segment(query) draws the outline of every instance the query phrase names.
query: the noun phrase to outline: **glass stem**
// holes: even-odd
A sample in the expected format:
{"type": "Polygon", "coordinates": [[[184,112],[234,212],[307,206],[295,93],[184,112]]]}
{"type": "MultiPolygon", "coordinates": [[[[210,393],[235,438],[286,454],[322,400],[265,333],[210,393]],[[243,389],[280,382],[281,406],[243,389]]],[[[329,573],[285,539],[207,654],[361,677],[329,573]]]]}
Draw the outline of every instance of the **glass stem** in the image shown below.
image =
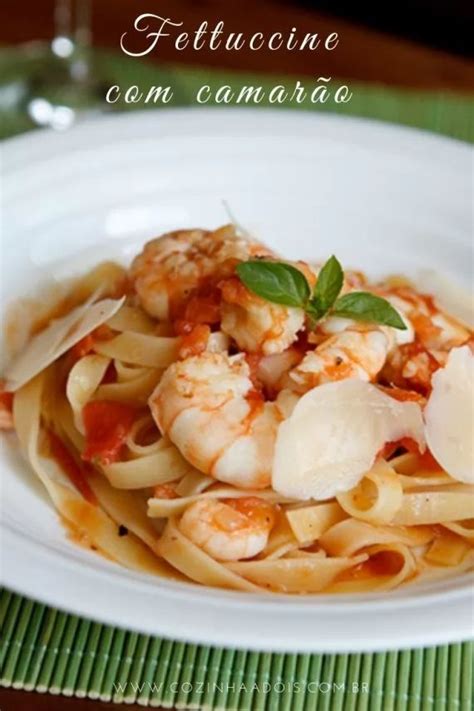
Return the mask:
{"type": "Polygon", "coordinates": [[[90,59],[91,37],[91,0],[62,0],[69,4],[70,9],[73,22],[72,22],[74,50],[73,60],[71,68],[71,74],[73,79],[79,82],[86,82],[90,76],[90,59]]]}
{"type": "Polygon", "coordinates": [[[65,38],[72,41],[72,0],[56,0],[54,12],[54,24],[55,28],[54,37],[55,40],[65,38]]]}
{"type": "Polygon", "coordinates": [[[53,53],[67,62],[68,70],[72,80],[78,82],[86,82],[90,75],[91,20],[91,0],[56,0],[54,16],[55,34],[51,44],[53,53]]]}
{"type": "Polygon", "coordinates": [[[76,21],[74,39],[80,60],[83,64],[84,77],[89,74],[89,66],[91,42],[91,25],[92,13],[91,0],[76,0],[76,21]]]}

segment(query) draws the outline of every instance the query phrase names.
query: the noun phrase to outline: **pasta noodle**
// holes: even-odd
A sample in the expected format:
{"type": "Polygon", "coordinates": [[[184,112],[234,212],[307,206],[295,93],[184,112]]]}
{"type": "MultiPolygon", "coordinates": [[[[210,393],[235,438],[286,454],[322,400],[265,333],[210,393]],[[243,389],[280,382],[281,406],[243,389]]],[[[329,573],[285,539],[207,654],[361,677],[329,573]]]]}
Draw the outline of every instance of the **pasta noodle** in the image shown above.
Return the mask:
{"type": "Polygon", "coordinates": [[[176,495],[183,497],[188,497],[200,494],[208,488],[213,482],[212,478],[204,475],[196,470],[194,470],[183,476],[175,487],[176,495]]]}
{"type": "Polygon", "coordinates": [[[376,463],[372,470],[366,473],[365,477],[357,487],[346,493],[337,496],[338,502],[345,512],[360,519],[377,524],[391,523],[397,511],[401,508],[403,499],[403,489],[399,478],[393,469],[385,462],[381,461],[376,463]],[[367,484],[371,484],[371,488],[367,491],[367,484]]]}
{"type": "Polygon", "coordinates": [[[126,446],[131,456],[138,458],[142,456],[147,456],[153,454],[162,449],[166,441],[160,435],[152,419],[149,415],[145,415],[133,424],[125,440],[126,446]],[[142,439],[143,435],[149,433],[151,441],[145,444],[139,443],[142,439]]]}
{"type": "Polygon", "coordinates": [[[86,500],[67,480],[61,470],[52,460],[41,457],[39,453],[41,399],[44,377],[40,375],[19,390],[14,399],[14,414],[15,428],[22,447],[37,474],[46,488],[60,514],[92,545],[114,560],[127,567],[155,574],[170,575],[159,559],[133,535],[121,537],[117,535],[117,526],[105,512],[94,503],[86,500]]]}
{"type": "Polygon", "coordinates": [[[217,499],[226,498],[224,499],[251,497],[258,497],[272,503],[284,503],[288,501],[271,490],[255,490],[236,489],[232,487],[216,486],[216,487],[195,495],[179,498],[166,499],[150,498],[148,502],[148,512],[151,517],[168,517],[175,516],[181,513],[191,504],[197,501],[208,498],[217,499]]]}
{"type": "Polygon", "coordinates": [[[112,383],[101,385],[96,392],[96,399],[103,400],[109,400],[139,405],[145,405],[150,394],[158,382],[163,371],[156,369],[144,369],[144,372],[138,372],[135,378],[126,380],[122,382],[112,383]]]}
{"type": "Polygon", "coordinates": [[[365,550],[367,558],[358,569],[355,569],[351,580],[351,569],[345,580],[339,580],[329,587],[328,592],[346,593],[364,592],[368,590],[375,590],[380,591],[393,589],[414,576],[417,569],[416,561],[414,555],[409,548],[399,543],[388,543],[371,546],[365,550]]]}
{"type": "Polygon", "coordinates": [[[227,564],[227,568],[235,573],[240,575],[263,588],[292,593],[315,593],[327,588],[335,579],[339,575],[350,568],[358,565],[366,560],[366,554],[349,558],[329,558],[318,556],[309,558],[283,558],[268,560],[231,563],[227,564]]]}
{"type": "Polygon", "coordinates": [[[420,583],[435,581],[456,575],[460,575],[469,571],[471,571],[474,564],[474,551],[471,549],[459,564],[454,566],[448,565],[443,565],[431,564],[425,560],[423,562],[419,567],[417,579],[420,583]]]}
{"type": "Polygon", "coordinates": [[[286,515],[292,530],[294,534],[300,543],[308,542],[319,539],[325,532],[335,524],[344,519],[347,515],[338,502],[317,504],[313,506],[298,508],[287,511],[286,515]]]}
{"type": "Polygon", "coordinates": [[[112,486],[121,489],[140,489],[170,482],[179,479],[189,472],[191,468],[174,446],[168,446],[153,454],[135,459],[111,464],[103,467],[104,473],[112,486]]]}
{"type": "Polygon", "coordinates": [[[157,522],[147,516],[146,509],[146,500],[140,492],[122,491],[110,485],[104,477],[96,474],[89,475],[88,481],[98,501],[103,508],[114,521],[134,534],[154,551],[156,550],[161,526],[157,525],[157,522]]]}
{"type": "Polygon", "coordinates": [[[189,578],[204,585],[249,591],[259,591],[259,588],[244,578],[228,569],[195,545],[179,531],[173,518],[170,518],[158,544],[158,549],[163,558],[189,578]]]}
{"type": "Polygon", "coordinates": [[[447,529],[453,532],[466,539],[474,546],[474,519],[468,519],[466,520],[457,522],[444,523],[443,526],[447,529]]]}
{"type": "Polygon", "coordinates": [[[453,567],[459,565],[468,553],[470,548],[467,542],[457,535],[452,534],[450,535],[444,535],[435,539],[426,554],[425,558],[429,563],[433,563],[437,565],[443,565],[453,567]]]}
{"type": "MultiPolygon", "coordinates": [[[[7,372],[6,392],[0,391],[0,406],[13,399],[13,424],[19,444],[74,539],[114,562],[142,572],[197,584],[253,593],[356,593],[391,590],[403,584],[463,574],[474,566],[474,486],[464,471],[441,463],[427,446],[422,413],[433,387],[434,373],[447,371],[450,353],[472,340],[472,333],[449,317],[448,339],[428,348],[426,338],[441,338],[443,313],[434,323],[434,304],[402,279],[371,285],[372,296],[391,298],[413,333],[399,342],[393,326],[361,322],[347,326],[329,313],[314,325],[302,308],[254,295],[235,268],[252,258],[257,265],[273,255],[261,245],[243,239],[231,225],[210,233],[200,230],[180,231],[150,242],[127,271],[108,262],[84,277],[43,323],[43,328],[7,372]],[[313,438],[310,395],[321,393],[319,387],[356,380],[370,390],[375,409],[373,456],[360,455],[359,441],[350,441],[350,397],[343,402],[345,420],[337,442],[317,444],[324,451],[316,466],[300,440],[286,466],[303,467],[304,488],[278,486],[274,475],[279,434],[291,419],[290,437],[303,425],[313,438]],[[377,423],[388,411],[396,425],[397,436],[380,438],[377,423]],[[385,349],[383,363],[373,373],[371,369],[379,356],[372,344],[385,349]],[[411,412],[408,433],[400,423],[401,413],[411,412]],[[417,370],[420,352],[431,371],[417,370]],[[319,476],[323,483],[319,491],[312,486],[319,476]]],[[[344,275],[346,292],[369,282],[356,272],[344,275]]],[[[297,263],[312,289],[319,279],[308,265],[297,263]]],[[[372,438],[360,420],[354,430],[360,440],[372,438]]],[[[314,421],[324,427],[325,410],[314,421]]]]}
{"type": "Polygon", "coordinates": [[[145,367],[134,365],[129,364],[116,359],[113,362],[114,369],[116,373],[117,382],[122,384],[127,382],[132,381],[139,377],[148,373],[149,369],[145,367]]]}
{"type": "Polygon", "coordinates": [[[289,554],[298,549],[300,544],[290,527],[287,519],[281,512],[270,535],[266,548],[262,556],[267,560],[276,559],[289,554]]]}
{"type": "Polygon", "coordinates": [[[404,494],[401,507],[392,520],[392,524],[406,526],[421,525],[451,522],[455,520],[459,521],[472,518],[474,502],[474,487],[459,484],[447,487],[440,487],[436,492],[429,489],[404,494]]]}
{"type": "Polygon", "coordinates": [[[356,552],[369,546],[383,544],[402,543],[410,547],[425,545],[431,541],[434,535],[429,528],[416,527],[406,528],[391,526],[375,526],[364,521],[351,518],[337,523],[328,530],[319,540],[320,545],[331,555],[349,556],[356,552]]]}
{"type": "Polygon", "coordinates": [[[130,306],[125,304],[121,308],[114,316],[107,321],[107,325],[113,330],[121,332],[129,331],[144,334],[152,334],[156,332],[156,324],[141,308],[130,306]]]}
{"type": "Polygon", "coordinates": [[[126,331],[109,340],[99,341],[95,347],[96,353],[132,364],[154,368],[165,368],[177,358],[178,338],[153,336],[130,331],[126,331]]]}
{"type": "Polygon", "coordinates": [[[101,382],[110,363],[110,359],[104,357],[99,355],[87,355],[79,360],[73,367],[69,374],[66,386],[66,396],[70,404],[73,411],[75,426],[81,434],[84,434],[82,418],[82,409],[95,393],[101,382]]]}

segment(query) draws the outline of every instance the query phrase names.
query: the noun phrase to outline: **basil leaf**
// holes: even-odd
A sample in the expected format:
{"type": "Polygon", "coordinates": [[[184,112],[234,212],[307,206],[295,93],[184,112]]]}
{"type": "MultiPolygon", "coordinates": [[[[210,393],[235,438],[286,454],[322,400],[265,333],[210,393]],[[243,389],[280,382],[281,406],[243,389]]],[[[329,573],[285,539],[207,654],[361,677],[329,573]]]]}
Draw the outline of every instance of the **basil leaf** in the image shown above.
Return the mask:
{"type": "Polygon", "coordinates": [[[333,315],[351,318],[357,320],[381,324],[393,327],[402,330],[406,330],[406,326],[399,314],[391,305],[389,302],[382,298],[368,292],[353,292],[343,296],[336,301],[332,313],[333,315]]]}
{"type": "Polygon", "coordinates": [[[307,314],[315,321],[321,319],[324,314],[321,308],[313,298],[307,304],[305,309],[307,314]]]}
{"type": "Polygon", "coordinates": [[[247,288],[259,296],[271,302],[284,305],[304,308],[310,295],[310,290],[307,280],[299,270],[292,266],[284,263],[261,260],[252,260],[238,264],[236,270],[240,279],[247,288]]]}
{"type": "Polygon", "coordinates": [[[328,259],[319,272],[316,285],[311,299],[311,303],[314,307],[320,318],[326,314],[337,298],[342,288],[344,276],[342,266],[334,255],[328,259]]]}

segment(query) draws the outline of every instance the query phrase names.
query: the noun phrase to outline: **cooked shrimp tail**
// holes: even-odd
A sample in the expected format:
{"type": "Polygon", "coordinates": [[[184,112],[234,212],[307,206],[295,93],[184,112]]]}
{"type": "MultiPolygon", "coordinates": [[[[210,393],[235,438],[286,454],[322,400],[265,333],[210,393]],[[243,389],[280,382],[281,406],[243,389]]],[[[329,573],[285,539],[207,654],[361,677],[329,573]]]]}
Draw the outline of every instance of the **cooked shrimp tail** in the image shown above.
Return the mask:
{"type": "Polygon", "coordinates": [[[240,498],[220,500],[214,499],[203,499],[192,504],[187,508],[179,522],[179,527],[182,533],[216,560],[227,561],[233,561],[251,558],[257,555],[266,547],[270,532],[275,522],[275,511],[274,506],[263,500],[256,497],[243,497],[240,498]]]}

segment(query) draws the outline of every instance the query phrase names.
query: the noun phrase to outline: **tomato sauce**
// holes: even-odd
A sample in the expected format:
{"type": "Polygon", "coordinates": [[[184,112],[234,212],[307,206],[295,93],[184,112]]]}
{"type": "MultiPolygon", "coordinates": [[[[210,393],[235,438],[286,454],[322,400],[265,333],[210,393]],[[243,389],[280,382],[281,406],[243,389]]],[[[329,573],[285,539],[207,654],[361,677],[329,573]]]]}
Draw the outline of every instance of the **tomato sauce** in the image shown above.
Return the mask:
{"type": "Polygon", "coordinates": [[[112,339],[115,334],[111,328],[105,324],[102,324],[95,329],[79,341],[70,349],[69,354],[74,362],[89,354],[94,351],[95,342],[112,339]]]}
{"type": "Polygon", "coordinates": [[[95,496],[87,481],[86,467],[79,464],[61,439],[52,431],[48,431],[48,439],[49,449],[51,456],[77,489],[88,502],[95,504],[97,503],[95,496]]]}
{"type": "Polygon", "coordinates": [[[409,453],[416,454],[418,457],[418,461],[419,469],[423,471],[430,471],[434,472],[443,470],[428,448],[421,455],[418,445],[415,440],[408,438],[403,438],[397,441],[386,443],[377,456],[387,459],[393,456],[397,450],[402,449],[409,453]]]}
{"type": "Polygon", "coordinates": [[[4,390],[5,385],[3,381],[0,381],[0,409],[11,413],[13,409],[13,405],[14,393],[10,392],[4,390]]]}
{"type": "Polygon", "coordinates": [[[403,402],[417,402],[420,404],[425,404],[425,397],[416,391],[400,388],[395,386],[391,387],[380,385],[376,386],[386,394],[398,401],[403,402]]]}
{"type": "Polygon", "coordinates": [[[194,293],[189,299],[185,306],[183,315],[184,319],[195,324],[208,324],[210,325],[219,323],[221,318],[220,309],[221,295],[219,290],[215,287],[211,286],[207,286],[194,293]]]}
{"type": "Polygon", "coordinates": [[[91,401],[85,405],[82,411],[86,438],[85,447],[81,457],[85,461],[91,461],[98,460],[102,465],[107,465],[119,459],[124,442],[137,416],[136,409],[126,404],[113,401],[91,401]]]}
{"type": "Polygon", "coordinates": [[[195,356],[200,354],[206,350],[209,337],[211,333],[210,327],[205,324],[195,324],[185,321],[180,321],[175,322],[175,331],[179,333],[182,337],[179,349],[179,357],[184,359],[191,356],[195,356]]]}
{"type": "Polygon", "coordinates": [[[260,392],[262,391],[262,385],[259,379],[258,374],[258,370],[260,362],[262,357],[260,354],[252,353],[246,353],[245,358],[250,370],[249,376],[253,386],[254,390],[260,392]]]}
{"type": "Polygon", "coordinates": [[[163,499],[173,499],[178,498],[178,494],[177,494],[173,485],[168,483],[169,484],[163,484],[155,486],[153,492],[153,497],[163,499]]]}

